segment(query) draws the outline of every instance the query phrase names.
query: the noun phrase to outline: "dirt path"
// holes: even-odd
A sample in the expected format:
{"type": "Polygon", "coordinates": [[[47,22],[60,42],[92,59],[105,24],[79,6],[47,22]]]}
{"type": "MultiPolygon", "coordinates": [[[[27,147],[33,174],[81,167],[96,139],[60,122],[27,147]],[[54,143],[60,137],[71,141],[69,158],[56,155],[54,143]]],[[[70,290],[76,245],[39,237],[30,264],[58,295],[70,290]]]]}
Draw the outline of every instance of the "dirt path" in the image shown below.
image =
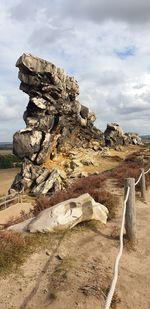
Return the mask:
{"type": "MultiPolygon", "coordinates": [[[[19,273],[10,275],[6,278],[0,278],[0,309],[21,309],[25,308],[30,309],[41,309],[45,308],[60,309],[72,309],[76,308],[85,309],[103,309],[106,292],[111,281],[113,265],[118,249],[118,237],[120,225],[120,219],[121,205],[120,210],[116,219],[110,222],[105,226],[98,223],[88,223],[83,226],[79,226],[68,232],[63,235],[59,235],[45,250],[35,252],[26,262],[21,269],[19,273]]],[[[138,243],[135,251],[130,251],[125,247],[121,261],[119,278],[115,298],[118,303],[112,308],[123,309],[150,309],[150,296],[149,292],[150,288],[150,223],[150,190],[147,194],[147,205],[139,201],[136,202],[137,212],[137,221],[138,243]]],[[[119,195],[123,193],[122,192],[117,189],[119,195]]]]}
{"type": "Polygon", "coordinates": [[[32,209],[33,208],[32,203],[28,202],[18,203],[9,207],[6,209],[0,211],[0,226],[3,225],[5,225],[8,221],[12,221],[15,217],[15,219],[19,217],[20,217],[21,212],[24,212],[25,214],[29,213],[30,209],[32,209]]]}

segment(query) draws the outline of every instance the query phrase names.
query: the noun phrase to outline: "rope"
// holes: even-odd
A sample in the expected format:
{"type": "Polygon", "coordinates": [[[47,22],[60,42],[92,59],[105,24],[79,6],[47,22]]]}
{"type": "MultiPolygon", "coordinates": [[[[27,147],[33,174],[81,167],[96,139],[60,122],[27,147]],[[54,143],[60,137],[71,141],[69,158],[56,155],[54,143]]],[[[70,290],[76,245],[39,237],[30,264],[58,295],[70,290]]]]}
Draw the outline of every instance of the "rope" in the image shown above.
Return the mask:
{"type": "Polygon", "coordinates": [[[126,206],[127,201],[129,196],[130,188],[131,187],[128,187],[126,195],[124,202],[124,206],[122,218],[122,223],[120,233],[120,246],[118,254],[116,258],[115,264],[114,267],[114,273],[113,278],[110,289],[108,295],[106,299],[105,305],[105,309],[109,309],[111,304],[115,289],[118,277],[118,274],[119,262],[122,255],[123,249],[123,234],[125,222],[126,206]]]}
{"type": "Polygon", "coordinates": [[[136,183],[135,182],[135,186],[138,184],[141,179],[142,175],[142,173],[141,173],[136,183]]]}
{"type": "Polygon", "coordinates": [[[145,172],[143,173],[146,174],[150,172],[150,168],[145,172]]]}

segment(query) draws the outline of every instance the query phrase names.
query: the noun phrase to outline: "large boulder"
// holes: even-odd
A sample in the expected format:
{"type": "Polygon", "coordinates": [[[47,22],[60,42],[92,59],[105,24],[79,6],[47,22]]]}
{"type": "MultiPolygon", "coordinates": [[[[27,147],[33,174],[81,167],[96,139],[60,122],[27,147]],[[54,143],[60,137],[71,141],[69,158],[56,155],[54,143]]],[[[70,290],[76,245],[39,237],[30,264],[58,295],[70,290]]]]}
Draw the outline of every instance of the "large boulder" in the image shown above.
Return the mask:
{"type": "Polygon", "coordinates": [[[117,145],[123,145],[124,143],[124,133],[121,127],[116,123],[110,123],[112,124],[107,124],[107,127],[104,133],[105,141],[106,146],[113,147],[115,147],[117,145]]]}
{"type": "Polygon", "coordinates": [[[130,132],[132,133],[125,133],[125,135],[127,139],[129,144],[138,145],[142,145],[143,144],[142,141],[141,136],[140,138],[139,134],[135,133],[130,132]]]}
{"type": "Polygon", "coordinates": [[[22,223],[12,226],[7,229],[17,231],[28,231],[32,233],[39,232],[43,233],[59,231],[70,229],[76,225],[81,222],[92,220],[97,220],[105,224],[106,224],[107,220],[108,211],[106,207],[99,203],[96,203],[92,197],[88,194],[84,194],[76,198],[70,199],[51,207],[44,210],[36,217],[28,220],[22,223]]]}
{"type": "Polygon", "coordinates": [[[111,147],[115,147],[119,145],[130,145],[128,144],[137,145],[142,145],[142,141],[138,134],[136,133],[124,133],[123,129],[121,128],[119,124],[115,123],[110,123],[112,124],[107,124],[107,127],[104,133],[105,141],[106,146],[111,147]]]}
{"type": "Polygon", "coordinates": [[[39,153],[41,145],[42,137],[42,133],[41,131],[33,130],[30,128],[26,128],[15,133],[13,137],[13,153],[19,157],[21,159],[25,158],[25,157],[31,160],[32,161],[34,161],[36,155],[39,153]]]}

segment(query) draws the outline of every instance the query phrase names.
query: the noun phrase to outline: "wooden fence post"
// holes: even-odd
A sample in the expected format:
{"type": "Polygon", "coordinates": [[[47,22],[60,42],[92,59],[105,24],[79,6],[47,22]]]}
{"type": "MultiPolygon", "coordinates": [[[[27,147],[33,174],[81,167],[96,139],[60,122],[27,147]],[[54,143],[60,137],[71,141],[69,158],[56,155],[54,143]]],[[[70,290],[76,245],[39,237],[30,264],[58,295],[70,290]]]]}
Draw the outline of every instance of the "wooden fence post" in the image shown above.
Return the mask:
{"type": "Polygon", "coordinates": [[[126,197],[126,193],[127,195],[128,186],[130,189],[129,196],[126,205],[126,209],[125,222],[125,226],[127,239],[134,243],[136,242],[136,217],[135,200],[135,179],[133,178],[127,178],[126,180],[125,178],[124,193],[124,200],[126,197]]]}
{"type": "Polygon", "coordinates": [[[144,200],[146,203],[146,186],[145,179],[144,168],[139,169],[141,170],[142,175],[140,183],[141,191],[141,196],[144,200]]]}

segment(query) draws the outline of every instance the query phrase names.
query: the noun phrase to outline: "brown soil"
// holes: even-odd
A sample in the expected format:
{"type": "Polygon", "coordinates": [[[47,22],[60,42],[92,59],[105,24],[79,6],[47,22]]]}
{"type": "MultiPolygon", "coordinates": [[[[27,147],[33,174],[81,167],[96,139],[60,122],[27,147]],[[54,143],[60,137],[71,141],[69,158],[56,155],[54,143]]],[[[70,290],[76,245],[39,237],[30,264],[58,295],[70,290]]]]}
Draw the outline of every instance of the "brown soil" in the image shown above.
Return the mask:
{"type": "MultiPolygon", "coordinates": [[[[74,229],[63,234],[58,234],[57,240],[55,236],[52,245],[47,246],[46,250],[36,251],[25,263],[21,268],[20,272],[0,279],[0,309],[6,309],[23,308],[32,309],[36,308],[69,309],[79,308],[84,309],[103,309],[106,295],[109,286],[111,282],[113,266],[118,250],[119,243],[118,238],[121,221],[121,216],[123,196],[122,190],[115,187],[110,180],[107,185],[111,191],[116,192],[120,197],[120,205],[118,205],[118,213],[116,219],[108,222],[106,226],[95,222],[86,223],[85,225],[75,227],[74,229]]],[[[137,234],[138,242],[135,250],[131,250],[126,243],[120,265],[119,278],[112,308],[125,309],[150,309],[150,298],[149,294],[150,284],[150,237],[149,239],[150,229],[149,221],[150,215],[150,210],[149,206],[150,200],[150,190],[147,194],[147,205],[138,200],[136,201],[137,213],[137,234]]]]}
{"type": "Polygon", "coordinates": [[[8,190],[10,187],[17,173],[19,173],[20,169],[18,168],[10,168],[8,169],[0,169],[0,196],[3,195],[7,194],[8,190]]]}

